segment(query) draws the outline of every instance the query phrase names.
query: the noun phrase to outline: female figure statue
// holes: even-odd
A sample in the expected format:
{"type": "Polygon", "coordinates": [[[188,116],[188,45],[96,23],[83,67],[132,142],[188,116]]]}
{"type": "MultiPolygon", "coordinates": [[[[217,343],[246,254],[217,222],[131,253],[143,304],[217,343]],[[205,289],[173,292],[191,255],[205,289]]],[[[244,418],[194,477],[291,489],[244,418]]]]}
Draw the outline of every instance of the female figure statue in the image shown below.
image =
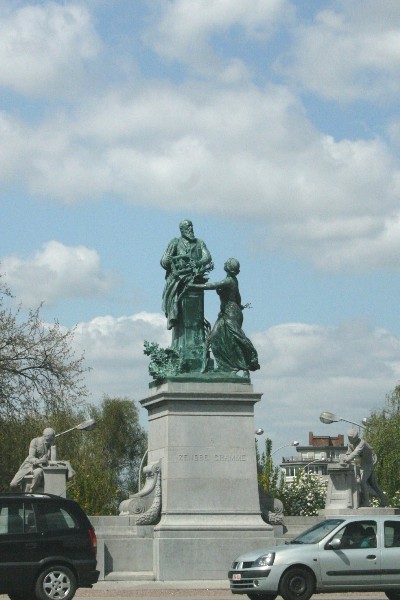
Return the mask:
{"type": "Polygon", "coordinates": [[[257,353],[252,343],[246,336],[242,329],[243,317],[242,310],[249,305],[242,306],[237,277],[240,271],[240,265],[238,260],[234,258],[229,258],[223,266],[227,276],[221,281],[212,283],[192,284],[190,288],[209,290],[216,290],[220,298],[220,311],[216,322],[206,340],[205,347],[202,372],[206,371],[208,349],[210,345],[219,371],[232,372],[243,371],[244,375],[248,375],[250,370],[254,371],[260,368],[257,353]]]}

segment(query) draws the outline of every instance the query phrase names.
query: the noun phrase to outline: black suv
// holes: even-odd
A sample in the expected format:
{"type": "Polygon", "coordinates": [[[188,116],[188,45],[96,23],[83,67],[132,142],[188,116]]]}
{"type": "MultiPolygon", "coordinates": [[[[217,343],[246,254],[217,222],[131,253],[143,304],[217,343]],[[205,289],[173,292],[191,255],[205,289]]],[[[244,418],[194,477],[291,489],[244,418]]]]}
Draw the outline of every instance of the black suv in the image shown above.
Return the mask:
{"type": "Polygon", "coordinates": [[[88,518],[76,502],[49,494],[0,494],[0,593],[7,593],[11,600],[72,600],[77,587],[90,587],[98,581],[99,573],[96,569],[96,535],[88,518]]]}

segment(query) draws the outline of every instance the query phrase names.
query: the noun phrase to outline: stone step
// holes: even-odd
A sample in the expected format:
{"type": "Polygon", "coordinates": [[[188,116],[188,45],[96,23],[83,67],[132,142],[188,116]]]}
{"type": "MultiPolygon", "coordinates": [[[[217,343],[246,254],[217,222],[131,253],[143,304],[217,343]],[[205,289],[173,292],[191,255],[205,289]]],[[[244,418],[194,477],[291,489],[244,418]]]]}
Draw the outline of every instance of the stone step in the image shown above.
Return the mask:
{"type": "Polygon", "coordinates": [[[141,572],[137,571],[113,571],[104,576],[104,580],[115,581],[155,581],[155,574],[151,571],[145,571],[141,572]]]}

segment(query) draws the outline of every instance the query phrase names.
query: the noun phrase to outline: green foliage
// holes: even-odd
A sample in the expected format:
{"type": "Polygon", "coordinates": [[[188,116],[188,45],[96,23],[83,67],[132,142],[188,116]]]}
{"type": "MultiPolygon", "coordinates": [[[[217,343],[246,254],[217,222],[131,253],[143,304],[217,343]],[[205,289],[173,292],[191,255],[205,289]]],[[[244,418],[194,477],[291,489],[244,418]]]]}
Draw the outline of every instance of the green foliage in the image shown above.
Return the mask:
{"type": "Polygon", "coordinates": [[[284,480],[284,476],[278,467],[274,467],[271,456],[272,452],[272,442],[269,438],[265,438],[265,449],[260,455],[257,439],[256,442],[256,451],[257,465],[258,481],[262,488],[274,498],[280,498],[281,490],[284,480]]]}
{"type": "Polygon", "coordinates": [[[284,514],[298,516],[311,516],[318,515],[319,510],[325,507],[327,485],[327,481],[317,474],[301,471],[291,484],[283,486],[280,498],[284,506],[284,514]]]}
{"type": "Polygon", "coordinates": [[[145,341],[144,344],[144,354],[150,356],[149,373],[155,381],[159,382],[169,376],[177,375],[188,370],[185,360],[176,352],[170,348],[161,348],[158,343],[145,341]]]}
{"type": "Polygon", "coordinates": [[[400,507],[400,472],[399,467],[400,445],[400,386],[397,386],[391,393],[386,396],[386,401],[383,409],[373,411],[368,419],[365,434],[365,438],[371,445],[377,455],[378,461],[375,468],[378,481],[385,493],[389,505],[395,507],[400,507]]]}

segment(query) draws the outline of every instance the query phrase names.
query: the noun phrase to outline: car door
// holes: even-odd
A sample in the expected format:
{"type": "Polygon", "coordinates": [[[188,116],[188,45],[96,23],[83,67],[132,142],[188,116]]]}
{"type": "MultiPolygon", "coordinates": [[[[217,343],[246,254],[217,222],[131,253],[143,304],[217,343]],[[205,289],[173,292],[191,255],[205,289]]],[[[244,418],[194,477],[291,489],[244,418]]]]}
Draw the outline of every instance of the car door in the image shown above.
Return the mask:
{"type": "MultiPolygon", "coordinates": [[[[378,546],[378,534],[376,521],[369,520],[347,522],[328,542],[321,542],[319,552],[320,574],[321,587],[347,590],[366,588],[379,588],[381,584],[381,550],[378,546]],[[349,532],[358,528],[361,533],[358,539],[353,539],[349,532]],[[341,541],[338,547],[332,547],[330,543],[333,539],[341,541]]],[[[334,546],[338,545],[333,542],[334,546]]]]}
{"type": "Polygon", "coordinates": [[[390,584],[400,588],[400,519],[392,518],[393,519],[388,518],[384,523],[384,535],[382,555],[382,570],[383,580],[385,584],[390,584]]]}
{"type": "Polygon", "coordinates": [[[37,531],[32,504],[21,499],[9,499],[0,499],[0,585],[2,590],[9,589],[15,590],[26,589],[33,583],[33,576],[37,562],[36,551],[40,535],[37,531]]]}

